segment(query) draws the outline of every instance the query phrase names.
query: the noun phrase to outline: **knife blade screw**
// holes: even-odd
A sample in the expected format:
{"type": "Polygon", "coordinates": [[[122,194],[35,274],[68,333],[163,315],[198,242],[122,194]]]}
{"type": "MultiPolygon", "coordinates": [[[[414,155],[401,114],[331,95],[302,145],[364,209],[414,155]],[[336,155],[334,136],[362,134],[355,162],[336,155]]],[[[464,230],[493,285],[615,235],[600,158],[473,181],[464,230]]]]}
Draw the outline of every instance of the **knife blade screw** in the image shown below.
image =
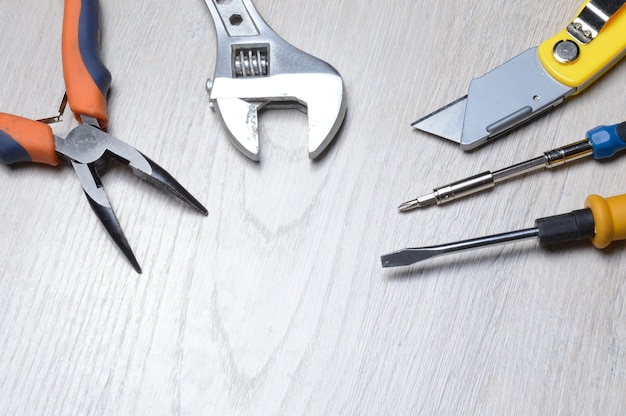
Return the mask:
{"type": "Polygon", "coordinates": [[[560,41],[554,46],[553,53],[556,60],[561,63],[566,64],[573,63],[578,59],[580,52],[578,45],[574,42],[570,40],[560,41]]]}

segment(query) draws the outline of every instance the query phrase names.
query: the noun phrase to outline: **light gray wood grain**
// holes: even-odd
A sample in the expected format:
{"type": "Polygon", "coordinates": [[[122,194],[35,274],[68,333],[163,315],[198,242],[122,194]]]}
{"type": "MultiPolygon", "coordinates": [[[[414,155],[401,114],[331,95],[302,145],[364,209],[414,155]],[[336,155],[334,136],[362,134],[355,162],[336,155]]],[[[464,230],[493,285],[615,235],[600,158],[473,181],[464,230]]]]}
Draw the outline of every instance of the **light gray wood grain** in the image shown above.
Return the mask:
{"type": "MultiPolygon", "coordinates": [[[[626,67],[622,62],[580,96],[546,116],[473,153],[410,129],[409,123],[465,93],[470,80],[559,31],[581,4],[574,2],[439,1],[325,2],[256,0],[256,5],[272,27],[289,42],[335,65],[346,81],[350,109],[341,134],[320,161],[307,160],[306,116],[296,111],[268,112],[261,117],[261,162],[252,164],[233,148],[209,105],[203,83],[213,74],[216,35],[203,1],[161,2],[109,0],[102,5],[102,55],[114,78],[109,104],[111,133],[137,147],[165,167],[210,209],[206,219],[121,169],[111,169],[102,180],[145,274],[136,275],[96,221],[69,167],[0,166],[2,232],[0,250],[0,415],[243,415],[622,414],[626,403],[626,291],[622,242],[600,253],[586,243],[541,251],[532,241],[444,258],[401,270],[382,270],[378,256],[392,250],[527,227],[538,217],[580,208],[587,194],[614,195],[625,191],[622,160],[583,163],[510,182],[493,191],[447,206],[399,216],[395,206],[437,185],[487,169],[496,169],[580,138],[593,126],[621,121],[626,115],[624,84],[626,67]]],[[[53,115],[64,90],[60,52],[62,3],[25,0],[0,7],[2,38],[0,110],[34,118],[53,115]]],[[[77,124],[68,115],[53,131],[62,136],[77,124]]]]}

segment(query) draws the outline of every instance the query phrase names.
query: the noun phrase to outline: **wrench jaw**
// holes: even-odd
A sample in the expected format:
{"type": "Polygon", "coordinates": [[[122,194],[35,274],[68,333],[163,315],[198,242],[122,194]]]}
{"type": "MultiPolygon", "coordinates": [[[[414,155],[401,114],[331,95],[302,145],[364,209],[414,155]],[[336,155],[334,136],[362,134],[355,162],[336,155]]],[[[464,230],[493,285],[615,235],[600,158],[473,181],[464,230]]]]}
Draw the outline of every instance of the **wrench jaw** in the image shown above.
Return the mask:
{"type": "Polygon", "coordinates": [[[224,98],[212,100],[213,108],[220,118],[226,130],[229,139],[234,146],[247,157],[254,161],[259,161],[258,114],[259,105],[249,103],[244,100],[236,98],[224,98]]]}
{"type": "Polygon", "coordinates": [[[337,134],[345,117],[347,105],[343,81],[338,73],[326,72],[322,73],[307,73],[281,74],[267,77],[249,78],[219,78],[214,81],[210,93],[210,99],[216,112],[224,125],[231,141],[244,155],[255,161],[259,161],[258,111],[264,108],[297,108],[308,114],[308,148],[309,158],[314,159],[321,155],[337,134]]]}
{"type": "Polygon", "coordinates": [[[232,143],[249,158],[255,161],[259,161],[258,111],[264,108],[297,108],[308,114],[309,157],[314,160],[326,149],[339,130],[346,114],[346,101],[343,80],[337,71],[326,62],[295,47],[276,34],[260,15],[251,0],[205,0],[212,17],[217,37],[217,56],[213,80],[207,83],[212,106],[221,120],[232,143]]]}
{"type": "Polygon", "coordinates": [[[327,92],[315,91],[316,87],[314,82],[312,86],[311,96],[307,102],[308,124],[308,150],[310,159],[315,159],[320,156],[336,136],[342,124],[346,114],[347,108],[347,101],[343,82],[339,76],[335,78],[326,75],[326,80],[327,92]]]}

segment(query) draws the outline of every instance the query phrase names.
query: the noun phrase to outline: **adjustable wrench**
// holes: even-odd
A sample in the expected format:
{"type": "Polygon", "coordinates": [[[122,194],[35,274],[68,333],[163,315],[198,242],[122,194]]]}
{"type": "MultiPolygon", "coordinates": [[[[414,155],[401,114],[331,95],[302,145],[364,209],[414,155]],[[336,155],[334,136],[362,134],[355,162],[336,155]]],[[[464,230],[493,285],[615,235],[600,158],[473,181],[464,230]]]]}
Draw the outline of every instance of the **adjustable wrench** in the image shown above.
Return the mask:
{"type": "Polygon", "coordinates": [[[258,110],[265,108],[296,108],[308,114],[309,158],[314,159],[320,155],[337,134],[346,114],[346,98],[343,81],[338,72],[327,63],[296,48],[277,35],[261,17],[251,0],[205,0],[214,22],[217,38],[217,56],[214,77],[206,83],[212,106],[224,125],[231,141],[243,154],[255,161],[259,161],[258,110]]]}

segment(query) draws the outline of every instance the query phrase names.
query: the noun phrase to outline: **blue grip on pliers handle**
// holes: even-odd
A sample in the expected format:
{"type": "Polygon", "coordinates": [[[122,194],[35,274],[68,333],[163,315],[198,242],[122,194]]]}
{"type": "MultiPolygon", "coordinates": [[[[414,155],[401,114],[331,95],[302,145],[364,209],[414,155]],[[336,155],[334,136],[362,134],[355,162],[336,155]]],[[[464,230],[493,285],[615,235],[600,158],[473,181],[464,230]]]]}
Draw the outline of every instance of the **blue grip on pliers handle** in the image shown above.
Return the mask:
{"type": "Polygon", "coordinates": [[[65,0],[62,42],[63,69],[69,104],[76,118],[82,122],[80,115],[97,119],[101,128],[106,129],[108,122],[108,116],[106,108],[106,100],[111,82],[111,74],[105,66],[100,55],[100,34],[99,5],[98,0],[65,0]]]}
{"type": "Polygon", "coordinates": [[[44,163],[55,166],[59,161],[55,148],[54,136],[50,127],[44,123],[5,113],[0,113],[0,163],[7,164],[26,162],[44,163]]]}

